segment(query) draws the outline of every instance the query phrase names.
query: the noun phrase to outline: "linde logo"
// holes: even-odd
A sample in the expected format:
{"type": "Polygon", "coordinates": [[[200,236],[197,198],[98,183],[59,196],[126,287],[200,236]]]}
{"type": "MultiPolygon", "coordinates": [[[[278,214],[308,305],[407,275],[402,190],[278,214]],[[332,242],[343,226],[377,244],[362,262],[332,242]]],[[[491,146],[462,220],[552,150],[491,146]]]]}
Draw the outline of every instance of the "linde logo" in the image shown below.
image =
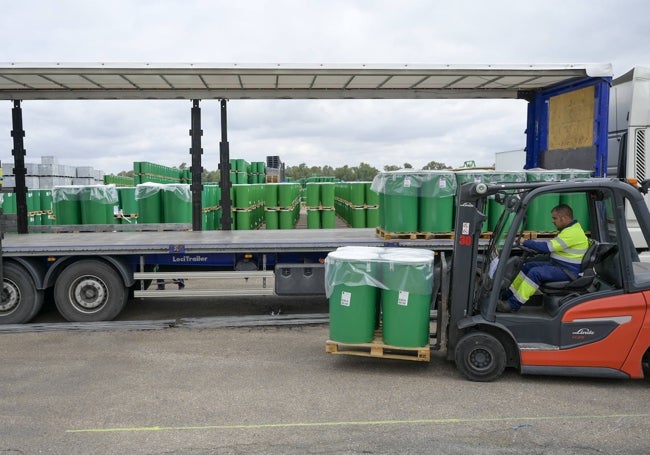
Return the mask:
{"type": "Polygon", "coordinates": [[[209,259],[206,257],[200,256],[198,255],[194,256],[184,255],[186,256],[177,257],[173,257],[172,260],[174,262],[205,262],[209,259]]]}
{"type": "Polygon", "coordinates": [[[582,328],[578,330],[573,332],[572,331],[572,335],[579,335],[583,336],[588,335],[594,335],[595,333],[594,331],[588,328],[582,328]]]}

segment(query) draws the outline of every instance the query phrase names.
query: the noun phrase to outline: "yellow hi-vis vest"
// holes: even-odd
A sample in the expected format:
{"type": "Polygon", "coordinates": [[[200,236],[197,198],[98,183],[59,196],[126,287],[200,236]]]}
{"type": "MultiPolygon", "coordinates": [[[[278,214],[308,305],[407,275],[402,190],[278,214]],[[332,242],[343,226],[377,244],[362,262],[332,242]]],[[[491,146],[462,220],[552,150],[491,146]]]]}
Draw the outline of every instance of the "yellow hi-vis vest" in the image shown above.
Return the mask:
{"type": "Polygon", "coordinates": [[[560,231],[556,237],[547,241],[548,247],[551,253],[551,259],[556,261],[573,271],[577,274],[581,272],[580,267],[583,257],[589,246],[589,242],[579,222],[575,221],[560,231]]]}

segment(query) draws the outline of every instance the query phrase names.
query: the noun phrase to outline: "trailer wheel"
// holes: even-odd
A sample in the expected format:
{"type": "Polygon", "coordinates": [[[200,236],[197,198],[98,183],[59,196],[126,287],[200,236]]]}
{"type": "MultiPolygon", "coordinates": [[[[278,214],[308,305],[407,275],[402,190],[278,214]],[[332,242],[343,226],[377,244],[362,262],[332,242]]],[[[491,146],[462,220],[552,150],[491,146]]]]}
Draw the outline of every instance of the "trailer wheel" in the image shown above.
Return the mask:
{"type": "Polygon", "coordinates": [[[472,381],[487,382],[492,381],[499,377],[504,371],[506,363],[506,353],[504,348],[497,338],[489,334],[481,332],[472,332],[465,335],[457,344],[455,354],[455,358],[456,366],[462,374],[472,381]]]}
{"type": "Polygon", "coordinates": [[[40,310],[43,304],[44,299],[44,295],[43,291],[37,289],[33,280],[29,273],[22,267],[13,263],[5,263],[3,266],[3,286],[0,301],[0,324],[16,324],[29,322],[40,310]]]}
{"type": "Polygon", "coordinates": [[[70,265],[63,270],[57,279],[54,288],[54,298],[58,310],[65,319],[71,322],[83,322],[106,321],[114,319],[124,307],[128,299],[128,290],[125,286],[118,272],[112,267],[106,263],[94,260],[80,260],[70,265]]]}

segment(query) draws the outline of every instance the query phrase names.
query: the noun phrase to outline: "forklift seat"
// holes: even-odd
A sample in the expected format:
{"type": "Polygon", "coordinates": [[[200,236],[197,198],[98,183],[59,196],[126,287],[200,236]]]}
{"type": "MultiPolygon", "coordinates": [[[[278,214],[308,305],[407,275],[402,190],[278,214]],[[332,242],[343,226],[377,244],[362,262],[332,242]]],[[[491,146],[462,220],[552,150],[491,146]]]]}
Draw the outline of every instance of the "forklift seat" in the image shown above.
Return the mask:
{"type": "Polygon", "coordinates": [[[569,280],[543,283],[540,287],[540,291],[545,294],[558,295],[564,295],[576,292],[586,292],[593,282],[595,277],[594,266],[598,259],[600,243],[596,241],[591,241],[589,246],[583,257],[581,264],[582,274],[569,280]]]}
{"type": "Polygon", "coordinates": [[[617,252],[617,248],[615,244],[592,241],[588,249],[583,258],[581,265],[583,273],[574,280],[555,282],[548,282],[541,285],[539,290],[544,294],[543,301],[544,308],[553,316],[557,314],[561,305],[567,301],[575,297],[591,291],[597,290],[600,286],[599,280],[606,274],[605,269],[609,270],[612,267],[603,267],[606,258],[612,257],[612,253],[617,252]]]}

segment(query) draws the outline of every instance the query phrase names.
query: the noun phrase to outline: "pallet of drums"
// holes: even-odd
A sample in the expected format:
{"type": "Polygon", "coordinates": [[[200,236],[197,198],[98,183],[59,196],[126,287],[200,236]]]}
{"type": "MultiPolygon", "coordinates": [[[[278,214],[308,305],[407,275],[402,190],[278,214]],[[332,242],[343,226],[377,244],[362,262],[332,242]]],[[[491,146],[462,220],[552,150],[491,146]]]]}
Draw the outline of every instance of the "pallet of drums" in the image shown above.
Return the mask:
{"type": "Polygon", "coordinates": [[[329,301],[330,331],[326,346],[326,353],[423,361],[430,361],[430,322],[433,280],[433,252],[425,249],[404,249],[377,247],[342,247],[327,255],[325,263],[325,280],[326,294],[329,301]]]}
{"type": "MultiPolygon", "coordinates": [[[[540,169],[507,172],[482,170],[442,171],[398,171],[382,173],[376,176],[372,183],[371,189],[378,193],[380,210],[376,234],[386,240],[404,239],[413,240],[429,240],[435,238],[453,238],[454,232],[456,197],[458,189],[463,183],[508,183],[567,180],[577,178],[587,178],[591,176],[591,171],[568,169],[551,171],[540,169]]],[[[548,194],[535,199],[528,208],[524,229],[530,237],[546,237],[557,229],[552,223],[550,213],[552,208],[560,204],[568,204],[573,208],[574,216],[581,224],[585,230],[589,230],[590,223],[586,196],[579,194],[548,194]]],[[[486,218],[481,230],[486,237],[491,233],[503,211],[503,206],[493,198],[489,198],[484,209],[486,218]]]]}

